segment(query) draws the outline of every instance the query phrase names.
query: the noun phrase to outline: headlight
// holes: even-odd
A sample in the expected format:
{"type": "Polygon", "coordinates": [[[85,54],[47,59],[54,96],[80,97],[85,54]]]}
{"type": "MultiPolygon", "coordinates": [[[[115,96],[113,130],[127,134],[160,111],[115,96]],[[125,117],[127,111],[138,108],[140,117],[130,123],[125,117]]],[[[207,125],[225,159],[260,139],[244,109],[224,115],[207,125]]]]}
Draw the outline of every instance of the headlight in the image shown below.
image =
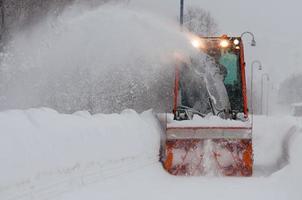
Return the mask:
{"type": "Polygon", "coordinates": [[[220,46],[223,48],[225,48],[229,46],[229,41],[225,39],[222,39],[220,42],[220,46]]]}
{"type": "Polygon", "coordinates": [[[196,48],[203,48],[203,43],[201,39],[195,39],[191,40],[192,47],[193,46],[196,48]]]}
{"type": "Polygon", "coordinates": [[[241,42],[237,39],[236,39],[232,42],[236,45],[237,45],[241,42]]]}

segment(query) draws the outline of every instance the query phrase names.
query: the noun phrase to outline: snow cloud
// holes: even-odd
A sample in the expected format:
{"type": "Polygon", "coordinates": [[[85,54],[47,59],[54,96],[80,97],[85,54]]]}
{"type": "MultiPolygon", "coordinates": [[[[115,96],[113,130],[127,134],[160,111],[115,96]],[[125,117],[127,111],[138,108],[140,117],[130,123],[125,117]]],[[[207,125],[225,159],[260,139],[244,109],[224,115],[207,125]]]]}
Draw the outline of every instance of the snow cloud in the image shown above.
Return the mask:
{"type": "Polygon", "coordinates": [[[73,6],[65,11],[60,15],[55,17],[51,16],[32,28],[14,34],[11,40],[5,48],[5,53],[1,54],[3,61],[1,68],[0,94],[1,109],[47,106],[63,112],[72,112],[85,109],[94,112],[116,112],[128,107],[141,111],[153,107],[165,107],[173,82],[172,70],[174,66],[173,62],[175,53],[188,54],[195,53],[189,42],[187,34],[181,32],[177,24],[143,11],[122,4],[117,5],[105,5],[93,9],[89,9],[78,6],[73,6]]]}

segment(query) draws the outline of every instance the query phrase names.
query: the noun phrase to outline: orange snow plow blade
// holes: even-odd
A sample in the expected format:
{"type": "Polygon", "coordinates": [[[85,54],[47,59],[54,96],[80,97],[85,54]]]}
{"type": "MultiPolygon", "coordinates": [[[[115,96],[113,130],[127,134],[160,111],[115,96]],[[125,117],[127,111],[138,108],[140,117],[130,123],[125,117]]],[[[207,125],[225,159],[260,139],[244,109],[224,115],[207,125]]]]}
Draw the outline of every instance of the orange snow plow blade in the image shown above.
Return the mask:
{"type": "Polygon", "coordinates": [[[206,175],[225,176],[251,176],[253,169],[253,158],[251,132],[251,128],[245,127],[174,127],[167,127],[164,167],[171,175],[194,176],[206,175]]]}

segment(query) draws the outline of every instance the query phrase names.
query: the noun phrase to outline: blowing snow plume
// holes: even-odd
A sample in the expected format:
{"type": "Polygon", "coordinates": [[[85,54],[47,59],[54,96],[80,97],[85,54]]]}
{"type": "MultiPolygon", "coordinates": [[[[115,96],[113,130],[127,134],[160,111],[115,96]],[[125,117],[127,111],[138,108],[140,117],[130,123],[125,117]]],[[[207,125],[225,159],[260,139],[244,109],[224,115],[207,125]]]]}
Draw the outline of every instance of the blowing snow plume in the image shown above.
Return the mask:
{"type": "Polygon", "coordinates": [[[150,108],[165,110],[172,88],[173,80],[174,56],[175,52],[194,52],[188,41],[186,34],[180,32],[179,27],[163,20],[143,12],[129,9],[125,6],[119,5],[112,6],[106,5],[93,10],[82,11],[74,6],[57,17],[50,17],[29,30],[25,30],[14,34],[11,40],[5,48],[2,58],[0,78],[0,103],[1,109],[22,108],[46,106],[62,112],[73,112],[77,110],[88,110],[92,112],[116,112],[126,108],[133,108],[140,111],[150,108]]]}

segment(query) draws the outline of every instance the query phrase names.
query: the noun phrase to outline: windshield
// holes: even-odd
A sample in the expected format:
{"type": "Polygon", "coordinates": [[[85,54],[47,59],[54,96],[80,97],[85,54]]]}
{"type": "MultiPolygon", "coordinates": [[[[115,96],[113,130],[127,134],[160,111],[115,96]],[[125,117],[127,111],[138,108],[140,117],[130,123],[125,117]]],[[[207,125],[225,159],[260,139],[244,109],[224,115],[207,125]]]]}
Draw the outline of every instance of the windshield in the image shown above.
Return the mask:
{"type": "Polygon", "coordinates": [[[180,105],[192,108],[202,113],[206,114],[212,111],[209,101],[211,100],[214,106],[217,111],[224,110],[230,110],[238,112],[243,112],[243,102],[241,78],[240,55],[240,49],[234,45],[232,41],[229,42],[230,46],[222,48],[220,45],[221,39],[206,39],[206,48],[202,51],[207,55],[200,58],[191,58],[191,63],[187,64],[180,68],[179,89],[179,95],[180,101],[178,101],[180,105]]]}

